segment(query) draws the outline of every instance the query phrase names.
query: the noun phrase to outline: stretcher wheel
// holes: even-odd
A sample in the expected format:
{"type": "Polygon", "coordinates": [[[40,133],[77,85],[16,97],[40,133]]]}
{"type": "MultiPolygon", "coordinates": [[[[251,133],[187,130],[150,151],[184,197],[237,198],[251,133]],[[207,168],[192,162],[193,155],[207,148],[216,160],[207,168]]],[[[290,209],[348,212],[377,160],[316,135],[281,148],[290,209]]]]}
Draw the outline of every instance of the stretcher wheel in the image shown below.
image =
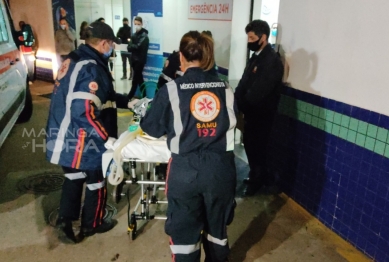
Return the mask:
{"type": "Polygon", "coordinates": [[[135,240],[137,236],[137,226],[135,221],[135,226],[133,231],[132,232],[132,237],[131,235],[132,240],[135,240]]]}
{"type": "Polygon", "coordinates": [[[131,233],[131,236],[132,240],[135,240],[137,235],[137,225],[136,216],[134,212],[132,215],[131,213],[130,223],[128,229],[128,233],[132,232],[131,233]]]}
{"type": "Polygon", "coordinates": [[[118,204],[120,202],[122,195],[123,183],[119,183],[121,184],[114,186],[112,194],[112,198],[114,202],[114,203],[118,204]]]}

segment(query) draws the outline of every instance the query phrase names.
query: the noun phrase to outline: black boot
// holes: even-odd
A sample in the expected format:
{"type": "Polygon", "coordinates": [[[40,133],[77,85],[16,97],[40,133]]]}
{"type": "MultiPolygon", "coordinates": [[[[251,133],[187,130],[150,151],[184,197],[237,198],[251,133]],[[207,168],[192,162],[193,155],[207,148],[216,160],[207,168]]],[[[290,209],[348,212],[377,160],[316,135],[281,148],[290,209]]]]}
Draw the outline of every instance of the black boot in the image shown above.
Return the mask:
{"type": "Polygon", "coordinates": [[[62,218],[58,218],[56,222],[56,228],[60,229],[65,235],[66,237],[74,243],[76,243],[78,242],[74,233],[72,225],[72,221],[68,219],[61,217],[62,218]]]}
{"type": "Polygon", "coordinates": [[[97,233],[98,234],[104,233],[109,231],[116,226],[117,222],[116,220],[111,220],[107,221],[102,221],[104,222],[100,225],[94,228],[88,228],[82,227],[78,238],[83,239],[84,237],[88,237],[92,236],[97,233]]]}

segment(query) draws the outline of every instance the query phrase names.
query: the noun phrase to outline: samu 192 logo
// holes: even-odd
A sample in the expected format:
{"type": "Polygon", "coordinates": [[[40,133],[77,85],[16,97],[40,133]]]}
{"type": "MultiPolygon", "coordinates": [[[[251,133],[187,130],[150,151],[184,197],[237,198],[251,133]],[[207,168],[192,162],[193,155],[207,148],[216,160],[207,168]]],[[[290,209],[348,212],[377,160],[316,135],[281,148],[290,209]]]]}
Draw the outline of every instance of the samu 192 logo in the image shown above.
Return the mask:
{"type": "Polygon", "coordinates": [[[193,116],[198,120],[204,122],[209,122],[213,120],[219,115],[220,109],[220,101],[218,97],[214,94],[208,91],[201,91],[194,95],[191,100],[190,109],[193,116]]]}

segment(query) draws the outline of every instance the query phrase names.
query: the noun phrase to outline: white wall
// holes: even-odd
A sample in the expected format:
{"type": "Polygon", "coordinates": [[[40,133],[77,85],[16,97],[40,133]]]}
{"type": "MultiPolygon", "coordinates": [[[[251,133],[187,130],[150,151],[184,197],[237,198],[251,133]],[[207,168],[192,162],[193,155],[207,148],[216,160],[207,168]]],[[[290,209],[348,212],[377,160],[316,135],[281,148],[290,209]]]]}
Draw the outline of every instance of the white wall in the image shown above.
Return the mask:
{"type": "Polygon", "coordinates": [[[389,37],[387,33],[389,2],[385,0],[366,1],[362,0],[350,0],[340,1],[332,0],[322,1],[300,0],[281,0],[280,4],[279,21],[281,28],[279,35],[279,40],[283,46],[290,65],[289,81],[293,87],[305,91],[384,114],[389,115],[389,80],[388,76],[389,68],[389,53],[386,49],[389,45],[389,37]]]}
{"type": "Polygon", "coordinates": [[[255,2],[261,2],[260,19],[267,21],[270,27],[271,27],[273,23],[277,23],[278,21],[279,8],[280,0],[255,0],[255,2]]]}
{"type": "MultiPolygon", "coordinates": [[[[110,10],[112,13],[110,15],[112,19],[109,24],[113,29],[115,33],[119,30],[119,28],[123,26],[122,20],[124,16],[123,15],[123,0],[113,0],[109,1],[106,1],[106,3],[112,2],[111,3],[111,10],[110,10]]],[[[108,11],[106,8],[105,14],[106,12],[106,16],[108,16],[109,13],[106,11],[108,11]]]]}
{"type": "Polygon", "coordinates": [[[240,1],[234,1],[233,12],[233,16],[231,28],[231,33],[232,31],[230,45],[231,45],[229,57],[229,81],[230,85],[234,88],[236,87],[243,73],[244,69],[246,65],[247,51],[247,36],[245,32],[245,26],[249,23],[250,17],[250,10],[251,0],[242,0],[240,1]]]}
{"type": "MultiPolygon", "coordinates": [[[[122,25],[122,20],[124,16],[124,1],[129,5],[130,0],[78,0],[74,0],[75,6],[76,26],[77,36],[79,36],[79,30],[81,22],[84,21],[91,23],[101,17],[105,17],[105,22],[112,27],[115,34],[122,25]],[[115,17],[118,16],[119,18],[115,17]]],[[[126,12],[127,15],[130,16],[130,12],[126,12]]],[[[129,7],[127,6],[128,10],[130,11],[129,7]]]]}
{"type": "MultiPolygon", "coordinates": [[[[254,20],[257,19],[261,19],[261,15],[262,11],[261,13],[262,5],[262,0],[254,0],[253,8],[252,12],[253,11],[252,15],[253,15],[252,19],[254,20]]],[[[251,2],[250,0],[249,2],[251,2]]],[[[249,16],[248,18],[250,18],[249,16]]]]}
{"type": "Polygon", "coordinates": [[[101,17],[105,17],[105,5],[103,0],[74,0],[75,12],[76,27],[77,37],[79,37],[79,32],[80,26],[83,21],[87,21],[89,24],[93,22],[97,19],[101,17]]]}
{"type": "Polygon", "coordinates": [[[91,23],[97,19],[105,16],[105,2],[109,2],[110,3],[112,1],[94,0],[74,0],[75,9],[76,17],[76,26],[78,30],[82,21],[86,21],[89,23],[91,23]]]}
{"type": "Polygon", "coordinates": [[[197,30],[199,31],[208,30],[212,32],[215,44],[215,59],[218,66],[228,68],[229,66],[230,47],[231,39],[231,21],[199,20],[188,20],[188,0],[163,0],[163,6],[164,34],[163,51],[169,53],[179,48],[179,43],[182,36],[190,30],[197,30]]]}
{"type": "Polygon", "coordinates": [[[128,21],[131,21],[131,0],[123,0],[123,17],[126,17],[130,20],[128,21]]]}

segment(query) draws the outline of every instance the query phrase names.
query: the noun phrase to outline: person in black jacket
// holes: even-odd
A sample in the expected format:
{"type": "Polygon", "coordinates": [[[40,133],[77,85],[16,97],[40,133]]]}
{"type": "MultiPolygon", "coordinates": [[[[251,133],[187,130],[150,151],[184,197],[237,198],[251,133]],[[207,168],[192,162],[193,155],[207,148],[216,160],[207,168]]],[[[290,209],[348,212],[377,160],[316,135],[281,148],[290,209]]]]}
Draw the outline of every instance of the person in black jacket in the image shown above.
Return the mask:
{"type": "MultiPolygon", "coordinates": [[[[121,43],[124,44],[128,44],[131,37],[131,27],[129,26],[129,22],[128,18],[124,17],[122,21],[123,23],[123,27],[120,27],[117,33],[117,37],[121,39],[121,43]]],[[[121,79],[123,80],[127,79],[127,60],[128,60],[130,67],[129,67],[131,70],[131,65],[130,61],[131,57],[131,53],[130,53],[126,51],[121,51],[121,55],[123,67],[123,75],[121,79]]],[[[130,81],[132,78],[132,74],[131,72],[129,79],[130,81]]]]}
{"type": "Polygon", "coordinates": [[[134,95],[138,86],[141,86],[144,82],[142,73],[145,65],[147,61],[147,56],[149,45],[148,31],[142,27],[143,21],[141,17],[137,16],[134,20],[134,25],[136,32],[132,36],[129,43],[127,48],[129,52],[132,52],[131,60],[131,64],[133,68],[134,72],[132,83],[132,87],[128,95],[129,99],[133,98],[134,95]]]}
{"type": "Polygon", "coordinates": [[[266,156],[269,138],[273,121],[276,114],[282,82],[283,70],[283,65],[277,53],[271,47],[268,43],[268,39],[270,31],[269,25],[265,21],[259,20],[254,20],[247,25],[245,29],[248,39],[248,48],[254,52],[252,56],[249,60],[242,77],[235,91],[235,96],[239,111],[243,113],[244,117],[244,126],[243,141],[250,168],[249,177],[244,181],[247,185],[245,192],[246,195],[252,195],[256,192],[263,186],[273,186],[275,182],[268,169],[267,160],[266,156]]]}
{"type": "Polygon", "coordinates": [[[158,89],[160,88],[167,83],[174,80],[179,77],[183,75],[183,73],[181,70],[179,51],[173,51],[173,53],[169,55],[169,56],[165,62],[161,75],[159,77],[157,85],[158,89]]]}

